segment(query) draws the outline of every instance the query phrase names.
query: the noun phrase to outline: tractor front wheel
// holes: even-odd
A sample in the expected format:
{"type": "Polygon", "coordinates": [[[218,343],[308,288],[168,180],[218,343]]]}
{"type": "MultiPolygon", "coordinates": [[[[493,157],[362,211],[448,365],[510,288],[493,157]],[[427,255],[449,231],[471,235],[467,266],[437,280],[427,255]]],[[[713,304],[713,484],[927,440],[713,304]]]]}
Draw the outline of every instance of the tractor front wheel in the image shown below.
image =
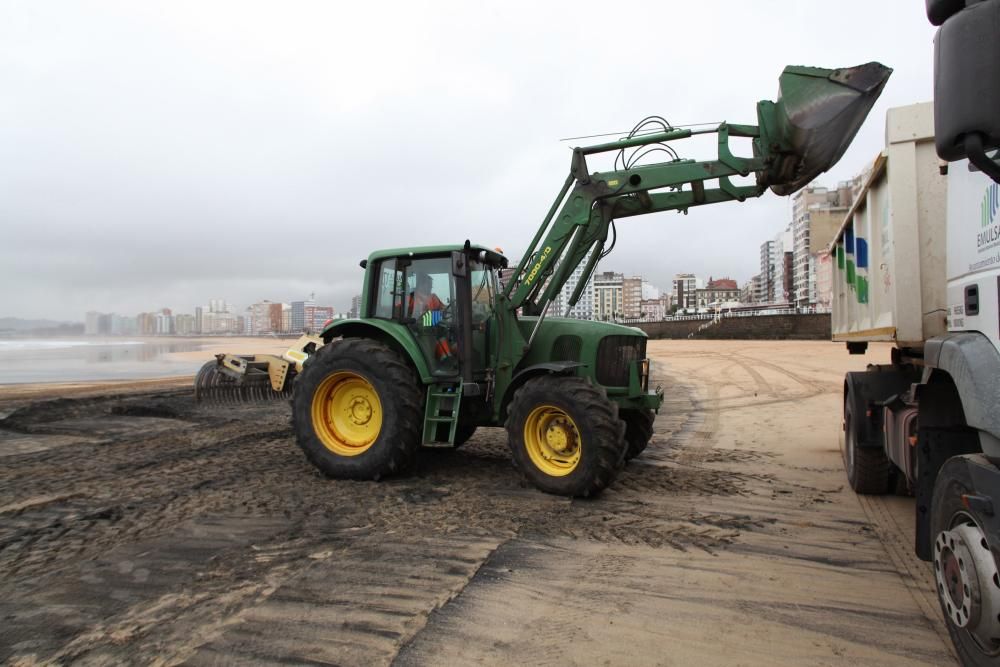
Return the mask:
{"type": "Polygon", "coordinates": [[[625,460],[628,461],[636,457],[644,451],[652,437],[654,431],[653,427],[655,416],[653,410],[643,409],[625,409],[619,411],[622,420],[625,424],[625,438],[627,445],[625,460]]]}
{"type": "Polygon", "coordinates": [[[603,391],[582,378],[561,376],[542,376],[527,381],[515,394],[509,407],[506,425],[508,441],[515,462],[530,482],[542,491],[560,495],[586,497],[598,494],[613,481],[624,460],[625,450],[624,434],[625,426],[618,416],[617,405],[608,399],[603,391]]]}
{"type": "Polygon", "coordinates": [[[310,462],[329,477],[352,479],[378,479],[404,469],[420,445],[422,409],[420,387],[416,377],[397,354],[383,344],[370,340],[348,338],[322,347],[308,362],[296,381],[293,403],[293,419],[297,442],[310,462]]]}

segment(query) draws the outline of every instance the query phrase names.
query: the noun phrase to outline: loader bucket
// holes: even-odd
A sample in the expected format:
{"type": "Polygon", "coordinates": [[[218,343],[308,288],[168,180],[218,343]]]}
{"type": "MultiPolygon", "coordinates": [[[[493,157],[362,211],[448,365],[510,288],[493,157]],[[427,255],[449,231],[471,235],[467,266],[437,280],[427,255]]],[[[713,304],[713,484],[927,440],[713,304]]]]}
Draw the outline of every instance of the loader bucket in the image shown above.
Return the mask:
{"type": "Polygon", "coordinates": [[[291,382],[287,384],[288,388],[281,391],[274,391],[267,373],[257,373],[235,378],[225,372],[217,360],[205,363],[196,375],[194,384],[196,401],[214,404],[230,404],[253,403],[263,401],[287,399],[291,397],[291,382]]]}
{"type": "Polygon", "coordinates": [[[812,67],[787,66],[779,79],[779,97],[775,103],[763,102],[758,105],[758,114],[762,128],[766,127],[769,135],[766,150],[777,152],[776,160],[767,173],[766,182],[774,193],[782,196],[794,193],[836,164],[852,141],[885,86],[892,70],[875,61],[856,67],[832,70],[812,67]]]}

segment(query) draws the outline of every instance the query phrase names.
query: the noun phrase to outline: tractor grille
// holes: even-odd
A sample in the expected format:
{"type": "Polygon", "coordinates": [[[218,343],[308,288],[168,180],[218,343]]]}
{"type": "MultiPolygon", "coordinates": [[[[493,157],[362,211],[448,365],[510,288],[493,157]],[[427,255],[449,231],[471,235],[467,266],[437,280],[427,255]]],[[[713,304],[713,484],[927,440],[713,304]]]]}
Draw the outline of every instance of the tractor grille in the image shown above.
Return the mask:
{"type": "Polygon", "coordinates": [[[598,348],[596,364],[596,377],[598,382],[603,385],[616,387],[627,386],[629,382],[629,370],[632,362],[645,359],[646,337],[612,335],[602,339],[598,348]]]}

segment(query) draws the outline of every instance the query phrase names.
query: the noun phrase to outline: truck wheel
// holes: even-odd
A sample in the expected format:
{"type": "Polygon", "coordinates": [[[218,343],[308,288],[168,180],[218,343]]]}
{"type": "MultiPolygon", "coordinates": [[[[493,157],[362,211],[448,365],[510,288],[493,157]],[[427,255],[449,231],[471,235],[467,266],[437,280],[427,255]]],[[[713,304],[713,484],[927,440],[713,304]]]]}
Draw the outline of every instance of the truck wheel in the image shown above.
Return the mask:
{"type": "Polygon", "coordinates": [[[531,483],[543,491],[560,495],[584,497],[596,495],[610,484],[623,464],[626,446],[624,440],[625,425],[619,418],[616,404],[609,400],[603,391],[582,378],[562,376],[543,376],[529,380],[515,393],[510,405],[505,426],[508,433],[508,442],[517,465],[531,483]]]}
{"type": "Polygon", "coordinates": [[[625,440],[627,445],[625,460],[628,461],[636,457],[645,450],[653,434],[653,427],[655,416],[653,410],[643,409],[624,409],[619,411],[620,416],[625,425],[625,440]]]}
{"type": "Polygon", "coordinates": [[[844,462],[850,486],[856,493],[870,495],[883,495],[889,492],[891,464],[882,449],[859,447],[860,435],[862,431],[861,416],[851,394],[847,394],[844,406],[844,462]]]}
{"type": "Polygon", "coordinates": [[[293,402],[293,419],[297,442],[310,462],[329,477],[351,479],[379,479],[405,468],[420,444],[422,411],[421,392],[418,380],[397,354],[383,344],[370,340],[349,338],[323,347],[310,359],[297,379],[293,402]]]}
{"type": "Polygon", "coordinates": [[[931,534],[934,538],[933,563],[939,601],[952,641],[963,665],[996,665],[1000,654],[1000,578],[991,550],[987,533],[962,502],[962,496],[975,494],[964,457],[952,457],[942,467],[935,482],[931,512],[931,534]]]}

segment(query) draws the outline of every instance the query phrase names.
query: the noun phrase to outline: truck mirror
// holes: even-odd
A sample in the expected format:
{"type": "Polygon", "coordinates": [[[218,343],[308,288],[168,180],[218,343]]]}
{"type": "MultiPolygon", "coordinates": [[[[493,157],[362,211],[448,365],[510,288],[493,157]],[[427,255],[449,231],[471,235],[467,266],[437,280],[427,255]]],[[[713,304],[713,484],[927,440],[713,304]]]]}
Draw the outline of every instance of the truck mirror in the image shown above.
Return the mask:
{"type": "Polygon", "coordinates": [[[938,30],[935,37],[934,88],[935,142],[938,157],[949,161],[978,157],[986,150],[1000,147],[1000,119],[996,112],[1000,102],[1000,41],[996,38],[1000,25],[1000,0],[989,0],[971,5],[949,15],[938,30]]]}

